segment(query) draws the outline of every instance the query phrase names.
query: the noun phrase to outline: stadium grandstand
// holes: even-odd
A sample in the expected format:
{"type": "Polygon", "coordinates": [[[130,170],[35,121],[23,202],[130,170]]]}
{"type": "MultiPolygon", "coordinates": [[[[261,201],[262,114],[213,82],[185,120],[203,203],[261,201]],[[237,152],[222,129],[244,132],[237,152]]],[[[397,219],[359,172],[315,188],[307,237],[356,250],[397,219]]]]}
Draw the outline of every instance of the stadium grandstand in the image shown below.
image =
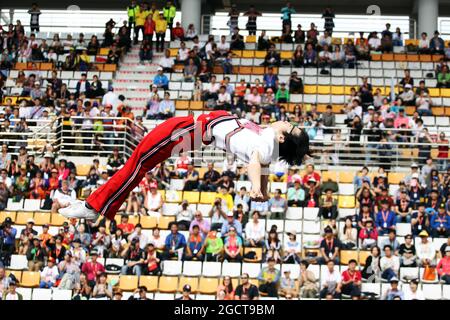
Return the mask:
{"type": "Polygon", "coordinates": [[[450,164],[449,160],[450,112],[450,26],[444,15],[450,11],[446,0],[382,1],[380,7],[341,1],[334,6],[328,1],[269,1],[261,6],[247,2],[186,0],[161,2],[113,1],[72,5],[69,1],[29,3],[20,0],[0,5],[0,298],[4,300],[162,300],[185,299],[208,300],[318,300],[322,299],[450,300],[450,164]],[[102,217],[95,222],[64,218],[57,210],[77,199],[85,199],[121,169],[145,135],[170,117],[204,114],[213,110],[225,110],[264,128],[276,121],[288,121],[308,133],[312,153],[302,166],[288,166],[283,160],[270,164],[269,199],[263,202],[250,201],[251,184],[244,164],[224,152],[205,145],[200,151],[178,154],[146,174],[140,185],[131,192],[114,221],[102,217]]]}

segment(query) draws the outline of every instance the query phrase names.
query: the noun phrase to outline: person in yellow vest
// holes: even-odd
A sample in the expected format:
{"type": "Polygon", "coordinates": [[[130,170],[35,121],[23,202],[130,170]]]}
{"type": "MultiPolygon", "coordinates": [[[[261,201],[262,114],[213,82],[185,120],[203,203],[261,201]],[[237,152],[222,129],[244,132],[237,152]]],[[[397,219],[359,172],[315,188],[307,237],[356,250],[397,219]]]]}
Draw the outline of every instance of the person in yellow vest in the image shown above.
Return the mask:
{"type": "Polygon", "coordinates": [[[136,19],[137,15],[139,12],[139,7],[136,2],[136,0],[132,0],[130,5],[127,8],[128,22],[128,26],[130,29],[135,29],[136,23],[136,19]]]}
{"type": "Polygon", "coordinates": [[[158,19],[155,20],[156,28],[156,51],[159,52],[164,52],[165,36],[167,28],[167,22],[164,18],[164,17],[163,13],[160,13],[158,19]]]}
{"type": "Polygon", "coordinates": [[[141,30],[144,37],[144,25],[147,17],[150,13],[150,10],[148,10],[147,6],[148,5],[144,3],[140,5],[139,11],[136,16],[135,29],[135,35],[134,44],[138,44],[139,33],[141,30]]]}
{"type": "Polygon", "coordinates": [[[166,5],[163,9],[163,14],[164,18],[167,22],[170,32],[171,41],[173,41],[172,29],[173,27],[173,22],[176,15],[176,8],[173,4],[172,1],[167,1],[166,5]]]}
{"type": "Polygon", "coordinates": [[[155,2],[152,2],[151,7],[149,11],[152,16],[152,18],[154,21],[159,18],[160,11],[159,11],[155,2]]]}

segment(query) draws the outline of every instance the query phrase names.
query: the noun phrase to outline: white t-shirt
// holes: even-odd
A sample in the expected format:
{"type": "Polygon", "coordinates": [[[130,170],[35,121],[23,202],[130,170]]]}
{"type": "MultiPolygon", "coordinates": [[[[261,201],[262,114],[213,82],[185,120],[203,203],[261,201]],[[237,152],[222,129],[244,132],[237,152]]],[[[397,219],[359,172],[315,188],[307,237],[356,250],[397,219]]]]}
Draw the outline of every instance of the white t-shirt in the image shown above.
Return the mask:
{"type": "MultiPolygon", "coordinates": [[[[272,160],[275,144],[275,131],[270,127],[263,129],[259,127],[259,132],[247,127],[231,136],[229,144],[230,151],[238,158],[246,163],[250,162],[252,155],[255,151],[258,151],[260,156],[261,164],[268,165],[272,160]]],[[[212,130],[216,147],[227,151],[226,138],[227,134],[239,127],[237,121],[242,125],[249,127],[250,121],[244,119],[235,120],[225,121],[216,125],[212,130]]]]}
{"type": "Polygon", "coordinates": [[[255,240],[263,238],[265,233],[264,227],[263,223],[259,222],[256,224],[251,220],[246,224],[245,229],[245,234],[247,239],[251,239],[255,240]]]}
{"type": "Polygon", "coordinates": [[[74,190],[70,190],[69,193],[70,194],[65,194],[59,189],[55,191],[53,198],[53,200],[58,200],[59,204],[64,205],[69,204],[74,201],[76,200],[76,194],[74,190]]]}

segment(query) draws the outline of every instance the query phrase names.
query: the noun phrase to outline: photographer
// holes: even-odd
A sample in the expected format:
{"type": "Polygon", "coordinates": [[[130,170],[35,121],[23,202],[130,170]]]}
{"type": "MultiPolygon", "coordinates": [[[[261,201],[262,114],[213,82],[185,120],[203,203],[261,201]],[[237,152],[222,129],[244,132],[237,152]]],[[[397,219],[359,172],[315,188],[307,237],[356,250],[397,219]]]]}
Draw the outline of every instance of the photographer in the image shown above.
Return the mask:
{"type": "Polygon", "coordinates": [[[123,252],[122,257],[128,262],[122,267],[121,274],[124,275],[131,274],[139,276],[142,274],[142,266],[145,259],[145,255],[144,250],[140,249],[139,242],[139,238],[136,237],[132,239],[130,246],[123,252]]]}
{"type": "Polygon", "coordinates": [[[10,259],[15,250],[15,242],[17,231],[12,225],[13,223],[11,217],[7,217],[4,221],[0,226],[0,267],[9,265],[10,259]]]}
{"type": "Polygon", "coordinates": [[[221,199],[217,197],[208,215],[211,219],[211,230],[215,230],[217,231],[221,229],[222,228],[222,224],[226,221],[226,212],[221,208],[223,208],[223,204],[221,199]]]}
{"type": "Polygon", "coordinates": [[[44,266],[45,258],[47,255],[47,250],[41,246],[41,242],[38,237],[34,237],[36,238],[33,238],[33,243],[28,249],[26,255],[28,261],[28,265],[29,271],[33,271],[37,272],[41,271],[44,266]]]}

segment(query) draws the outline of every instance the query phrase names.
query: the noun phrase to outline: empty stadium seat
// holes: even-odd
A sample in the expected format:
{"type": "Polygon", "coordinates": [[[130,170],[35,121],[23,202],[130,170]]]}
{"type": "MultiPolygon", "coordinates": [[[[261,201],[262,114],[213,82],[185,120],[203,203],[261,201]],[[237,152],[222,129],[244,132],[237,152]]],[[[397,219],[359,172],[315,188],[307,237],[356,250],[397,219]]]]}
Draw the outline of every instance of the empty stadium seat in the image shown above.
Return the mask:
{"type": "Polygon", "coordinates": [[[232,263],[224,262],[222,265],[222,270],[221,275],[224,276],[229,276],[233,278],[238,277],[241,275],[241,263],[232,263]]]}
{"type": "Polygon", "coordinates": [[[222,264],[219,262],[203,262],[202,275],[205,277],[216,277],[220,276],[221,272],[222,264]]]}
{"type": "Polygon", "coordinates": [[[30,288],[19,287],[15,290],[22,295],[23,300],[31,300],[32,298],[32,289],[30,288]]]}
{"type": "Polygon", "coordinates": [[[32,290],[32,300],[51,300],[52,298],[52,289],[41,289],[37,288],[32,290]]]}
{"type": "Polygon", "coordinates": [[[293,220],[301,220],[303,217],[303,208],[299,207],[288,207],[288,208],[286,212],[286,219],[293,220]]]}
{"type": "Polygon", "coordinates": [[[39,272],[23,271],[22,273],[22,277],[20,282],[21,286],[25,287],[29,287],[34,288],[39,286],[40,280],[40,274],[39,272]]]}
{"type": "Polygon", "coordinates": [[[163,274],[166,275],[180,275],[182,272],[182,261],[165,260],[164,262],[163,260],[162,266],[163,274]]]}
{"type": "Polygon", "coordinates": [[[182,274],[186,276],[192,276],[190,277],[196,276],[200,276],[202,273],[202,262],[200,261],[184,261],[183,264],[183,270],[182,274]]]}
{"type": "Polygon", "coordinates": [[[52,288],[52,300],[71,300],[72,296],[72,290],[67,290],[54,288],[53,290],[52,288]]]}
{"type": "Polygon", "coordinates": [[[424,295],[427,300],[440,300],[442,297],[442,285],[438,284],[422,284],[422,290],[424,295]]]}
{"type": "Polygon", "coordinates": [[[199,279],[198,292],[202,294],[212,294],[216,293],[217,288],[219,283],[219,279],[217,278],[209,278],[203,277],[199,279]]]}
{"type": "Polygon", "coordinates": [[[153,292],[157,291],[159,287],[158,284],[159,277],[157,276],[140,276],[139,279],[139,286],[144,286],[146,287],[148,292],[153,292]]]}
{"type": "Polygon", "coordinates": [[[26,257],[26,255],[12,255],[11,258],[11,260],[9,268],[15,270],[24,270],[28,269],[28,261],[26,257]]]}
{"type": "Polygon", "coordinates": [[[130,275],[121,275],[120,277],[119,284],[119,288],[124,291],[134,291],[138,286],[138,276],[130,275]]]}
{"type": "Polygon", "coordinates": [[[170,276],[161,276],[159,279],[159,291],[165,293],[172,293],[177,291],[178,285],[178,277],[170,276]]]}

